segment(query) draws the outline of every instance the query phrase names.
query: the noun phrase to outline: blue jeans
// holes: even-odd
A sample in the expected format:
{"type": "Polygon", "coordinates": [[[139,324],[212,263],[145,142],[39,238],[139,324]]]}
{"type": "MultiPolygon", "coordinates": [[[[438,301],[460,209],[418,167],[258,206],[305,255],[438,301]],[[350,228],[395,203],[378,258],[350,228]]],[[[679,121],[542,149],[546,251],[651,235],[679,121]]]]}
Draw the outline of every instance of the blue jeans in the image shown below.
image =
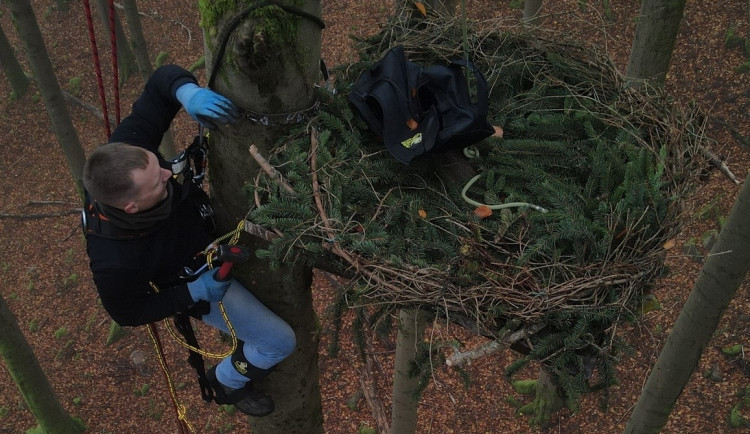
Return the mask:
{"type": "MultiPolygon", "coordinates": [[[[262,369],[268,369],[274,366],[290,355],[296,347],[296,340],[294,332],[288,324],[259,301],[252,293],[236,280],[232,279],[231,285],[222,301],[228,318],[236,333],[237,338],[244,342],[244,355],[251,364],[262,369]]],[[[217,364],[216,373],[217,380],[224,385],[233,388],[241,388],[250,380],[238,372],[232,365],[230,355],[217,364]]],[[[222,315],[217,302],[210,302],[210,313],[202,317],[202,321],[229,334],[229,331],[222,315]]]]}

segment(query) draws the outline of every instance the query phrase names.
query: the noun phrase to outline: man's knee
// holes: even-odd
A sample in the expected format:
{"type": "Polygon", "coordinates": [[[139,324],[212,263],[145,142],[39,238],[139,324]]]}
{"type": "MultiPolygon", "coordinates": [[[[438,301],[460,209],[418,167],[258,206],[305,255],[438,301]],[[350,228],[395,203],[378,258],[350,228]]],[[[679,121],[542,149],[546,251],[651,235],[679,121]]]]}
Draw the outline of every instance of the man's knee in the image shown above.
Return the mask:
{"type": "Polygon", "coordinates": [[[296,347],[296,336],[292,328],[287,325],[287,330],[283,339],[280,346],[280,353],[282,354],[282,358],[286,358],[293,353],[296,347]]]}

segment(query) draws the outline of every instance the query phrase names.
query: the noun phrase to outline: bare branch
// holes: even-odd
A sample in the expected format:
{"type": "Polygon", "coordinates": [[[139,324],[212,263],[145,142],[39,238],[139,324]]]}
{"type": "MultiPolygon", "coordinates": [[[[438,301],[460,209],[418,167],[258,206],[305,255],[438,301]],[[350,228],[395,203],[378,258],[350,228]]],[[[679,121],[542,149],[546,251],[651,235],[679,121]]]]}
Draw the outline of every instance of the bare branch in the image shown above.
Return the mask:
{"type": "Polygon", "coordinates": [[[460,366],[480,358],[494,353],[503,348],[505,348],[521,340],[532,336],[544,327],[544,323],[536,323],[515,332],[508,334],[503,338],[499,340],[493,340],[474,349],[464,352],[457,351],[451,356],[446,359],[446,365],[450,367],[460,366]]]}

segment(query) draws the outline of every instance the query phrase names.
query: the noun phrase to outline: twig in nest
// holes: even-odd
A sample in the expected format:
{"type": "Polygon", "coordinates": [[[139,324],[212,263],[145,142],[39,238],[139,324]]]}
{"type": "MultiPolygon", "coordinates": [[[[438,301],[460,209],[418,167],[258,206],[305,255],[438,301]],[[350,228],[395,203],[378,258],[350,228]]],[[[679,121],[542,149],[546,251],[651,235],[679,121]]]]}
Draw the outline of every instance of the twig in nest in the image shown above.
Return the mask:
{"type": "Polygon", "coordinates": [[[351,265],[355,269],[357,273],[377,282],[381,287],[394,291],[398,291],[399,287],[390,283],[389,281],[379,277],[374,273],[370,272],[354,257],[335,242],[335,234],[331,226],[323,205],[320,195],[320,190],[317,173],[317,151],[318,143],[316,129],[311,129],[310,165],[312,174],[312,179],[315,204],[321,217],[323,226],[331,243],[324,246],[351,265]]]}
{"type": "Polygon", "coordinates": [[[278,183],[281,187],[291,195],[296,196],[296,193],[292,187],[284,180],[282,176],[259,152],[255,145],[251,145],[249,149],[250,154],[256,161],[259,165],[263,171],[267,173],[271,179],[278,183]]]}
{"type": "Polygon", "coordinates": [[[261,226],[249,221],[250,220],[244,220],[244,231],[249,234],[257,237],[266,241],[271,241],[275,239],[279,238],[279,235],[261,226]]]}

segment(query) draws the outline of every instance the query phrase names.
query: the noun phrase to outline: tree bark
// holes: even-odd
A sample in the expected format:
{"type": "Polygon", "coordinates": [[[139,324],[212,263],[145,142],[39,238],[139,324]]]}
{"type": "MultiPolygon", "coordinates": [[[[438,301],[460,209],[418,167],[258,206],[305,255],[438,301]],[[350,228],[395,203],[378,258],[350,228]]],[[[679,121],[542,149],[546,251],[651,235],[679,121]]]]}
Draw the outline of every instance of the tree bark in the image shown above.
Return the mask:
{"type": "MultiPolygon", "coordinates": [[[[154,70],[150,60],[146,39],[143,33],[139,12],[135,0],[123,0],[123,5],[126,21],[131,37],[132,44],[135,57],[143,82],[147,82],[154,70]]],[[[176,155],[177,151],[174,143],[174,139],[171,128],[165,132],[159,149],[163,156],[168,159],[176,155]]]]}
{"type": "Polygon", "coordinates": [[[85,154],[74,127],[61,90],[56,77],[32,8],[29,0],[18,0],[9,3],[13,21],[26,49],[28,58],[53,128],[63,150],[79,196],[83,198],[82,172],[85,161],[85,154]]]}
{"type": "Polygon", "coordinates": [[[663,85],[668,71],[673,50],[684,12],[686,0],[643,0],[637,22],[635,35],[625,75],[631,82],[631,86],[639,88],[645,80],[657,86],[663,85]]]}
{"type": "Polygon", "coordinates": [[[142,29],[140,17],[136,1],[134,0],[122,0],[127,25],[130,33],[133,50],[140,74],[144,82],[148,81],[154,70],[150,60],[147,43],[142,29]]]}
{"type": "Polygon", "coordinates": [[[22,97],[28,88],[29,84],[29,80],[25,74],[22,67],[14,54],[14,51],[1,27],[0,29],[0,63],[10,83],[14,93],[14,99],[22,97]]]}
{"type": "MultiPolygon", "coordinates": [[[[321,28],[311,20],[267,6],[263,11],[264,19],[255,19],[249,14],[232,33],[217,71],[212,70],[220,43],[217,39],[228,22],[239,14],[241,10],[222,11],[217,23],[205,23],[204,33],[207,73],[217,75],[212,87],[249,113],[273,114],[294,112],[310,108],[317,101],[314,85],[319,79],[321,28]],[[286,21],[276,28],[296,27],[296,33],[284,35],[267,33],[266,20],[286,21]]],[[[297,349],[288,359],[284,360],[260,386],[276,400],[276,409],[270,416],[251,419],[252,433],[321,433],[323,420],[317,367],[318,327],[311,296],[312,270],[302,263],[285,264],[276,270],[271,270],[266,260],[255,259],[236,267],[232,274],[241,281],[265,304],[289,323],[296,332],[297,349]]],[[[235,125],[212,132],[210,155],[211,190],[220,233],[234,229],[243,219],[251,205],[251,199],[244,192],[245,183],[252,183],[260,167],[250,156],[248,148],[255,144],[262,155],[266,155],[279,138],[288,136],[291,128],[296,126],[277,122],[279,118],[272,116],[270,125],[259,124],[246,117],[235,125]]],[[[309,0],[297,7],[316,17],[321,15],[320,0],[309,0]]],[[[259,248],[264,241],[247,235],[242,241],[252,250],[259,248]]]]}
{"type": "Polygon", "coordinates": [[[419,387],[419,377],[410,375],[411,368],[415,361],[425,326],[424,316],[419,310],[401,309],[399,316],[399,321],[394,369],[392,414],[391,415],[391,434],[398,434],[414,433],[416,431],[418,411],[418,400],[416,395],[419,387]]]}
{"type": "Polygon", "coordinates": [[[750,211],[750,181],[746,179],[727,221],[707,259],[695,285],[672,330],[646,383],[624,432],[629,433],[657,433],[664,427],[676,401],[698,365],[703,350],[708,344],[723,314],[745,277],[750,266],[750,226],[746,224],[750,211]]]}
{"type": "Polygon", "coordinates": [[[77,421],[69,415],[59,401],[37,359],[19,327],[16,319],[3,298],[0,296],[0,351],[0,355],[24,398],[25,402],[39,424],[43,433],[75,433],[84,431],[82,423],[77,421]]]}

